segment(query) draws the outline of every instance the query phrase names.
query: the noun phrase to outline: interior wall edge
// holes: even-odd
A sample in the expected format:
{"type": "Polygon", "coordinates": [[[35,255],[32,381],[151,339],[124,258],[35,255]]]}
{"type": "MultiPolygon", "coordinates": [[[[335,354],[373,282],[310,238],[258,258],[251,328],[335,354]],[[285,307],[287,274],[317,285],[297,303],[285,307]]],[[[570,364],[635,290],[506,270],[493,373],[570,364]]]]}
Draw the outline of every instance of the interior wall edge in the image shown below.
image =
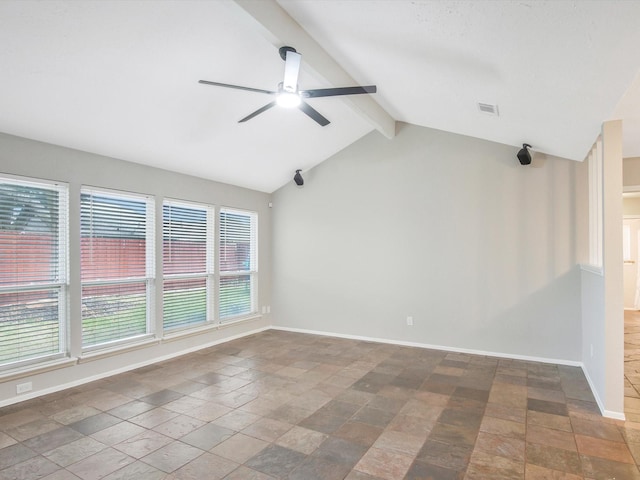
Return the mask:
{"type": "Polygon", "coordinates": [[[602,400],[599,395],[598,391],[589,374],[589,369],[582,363],[581,367],[596,402],[601,413],[604,417],[619,420],[625,421],[625,416],[624,412],[614,411],[606,409],[602,400]]]}

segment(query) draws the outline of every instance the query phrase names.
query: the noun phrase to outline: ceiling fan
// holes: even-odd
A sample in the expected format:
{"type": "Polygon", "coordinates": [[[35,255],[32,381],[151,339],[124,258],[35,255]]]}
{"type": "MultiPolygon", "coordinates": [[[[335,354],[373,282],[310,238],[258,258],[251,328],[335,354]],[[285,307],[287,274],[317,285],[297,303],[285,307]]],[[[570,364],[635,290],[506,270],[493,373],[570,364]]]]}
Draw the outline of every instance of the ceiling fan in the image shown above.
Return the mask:
{"type": "Polygon", "coordinates": [[[238,121],[238,123],[245,122],[270,109],[276,105],[291,108],[296,107],[323,127],[331,122],[303,100],[309,98],[376,93],[377,89],[375,85],[303,90],[298,90],[298,79],[301,61],[301,56],[293,47],[284,46],[279,49],[279,54],[285,62],[284,80],[278,86],[277,91],[267,90],[202,80],[198,83],[274,95],[276,99],[238,121]]]}

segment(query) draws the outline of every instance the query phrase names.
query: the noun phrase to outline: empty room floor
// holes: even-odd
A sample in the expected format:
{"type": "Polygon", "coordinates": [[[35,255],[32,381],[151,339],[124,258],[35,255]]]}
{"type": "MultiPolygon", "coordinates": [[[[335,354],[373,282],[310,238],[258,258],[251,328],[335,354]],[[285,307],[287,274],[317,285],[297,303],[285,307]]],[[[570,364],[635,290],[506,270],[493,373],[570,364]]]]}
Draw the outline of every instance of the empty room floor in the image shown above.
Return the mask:
{"type": "Polygon", "coordinates": [[[293,479],[305,480],[498,479],[640,479],[635,459],[640,459],[640,424],[602,418],[580,368],[398,346],[270,330],[168,361],[0,409],[0,479],[207,479],[246,480],[293,479]]]}

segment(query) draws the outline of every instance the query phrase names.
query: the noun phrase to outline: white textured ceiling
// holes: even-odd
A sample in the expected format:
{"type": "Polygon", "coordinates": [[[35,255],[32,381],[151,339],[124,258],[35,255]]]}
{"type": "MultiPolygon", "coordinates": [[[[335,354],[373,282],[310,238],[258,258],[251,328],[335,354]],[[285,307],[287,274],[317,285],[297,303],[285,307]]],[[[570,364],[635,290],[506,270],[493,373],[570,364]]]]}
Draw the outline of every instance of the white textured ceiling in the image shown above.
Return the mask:
{"type": "MultiPolygon", "coordinates": [[[[299,111],[273,109],[241,125],[236,121],[272,100],[266,95],[199,85],[199,78],[273,90],[282,78],[283,64],[269,35],[232,0],[200,1],[1,1],[0,6],[0,131],[16,135],[269,192],[290,181],[296,168],[311,168],[375,128],[340,98],[321,98],[308,101],[333,123],[323,129],[299,111]]],[[[514,145],[527,142],[545,153],[581,161],[597,136],[602,120],[625,117],[625,156],[640,156],[640,125],[637,102],[640,82],[623,98],[640,67],[640,2],[607,0],[603,1],[305,1],[279,0],[279,4],[360,84],[378,84],[375,100],[397,120],[514,145]],[[498,104],[501,116],[493,117],[478,112],[477,102],[498,104]]],[[[299,47],[303,60],[300,88],[330,87],[323,74],[305,64],[305,52],[299,47]]]]}

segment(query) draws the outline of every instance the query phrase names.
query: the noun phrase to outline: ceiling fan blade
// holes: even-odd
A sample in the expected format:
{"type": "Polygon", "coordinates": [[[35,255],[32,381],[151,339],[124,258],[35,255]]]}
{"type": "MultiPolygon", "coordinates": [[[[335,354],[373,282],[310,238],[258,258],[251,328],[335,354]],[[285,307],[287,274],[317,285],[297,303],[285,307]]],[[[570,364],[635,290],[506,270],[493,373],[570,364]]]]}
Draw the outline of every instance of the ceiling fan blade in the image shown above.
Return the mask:
{"type": "Polygon", "coordinates": [[[204,80],[199,80],[198,84],[199,83],[203,84],[223,87],[236,89],[249,91],[268,94],[274,95],[278,92],[266,90],[234,85],[204,80]]]}
{"type": "Polygon", "coordinates": [[[267,104],[249,115],[238,121],[238,123],[242,123],[247,121],[262,113],[276,105],[276,101],[274,101],[267,104]]]}
{"type": "Polygon", "coordinates": [[[376,93],[377,88],[374,84],[369,86],[361,86],[347,87],[333,88],[317,89],[300,91],[300,95],[304,98],[312,98],[334,96],[365,94],[376,93]]]}
{"type": "Polygon", "coordinates": [[[298,108],[315,121],[320,125],[325,126],[331,122],[323,116],[311,106],[303,101],[302,101],[298,108]]]}
{"type": "Polygon", "coordinates": [[[288,92],[296,92],[301,61],[301,55],[298,53],[290,50],[286,52],[285,68],[283,84],[283,91],[288,92]]]}

